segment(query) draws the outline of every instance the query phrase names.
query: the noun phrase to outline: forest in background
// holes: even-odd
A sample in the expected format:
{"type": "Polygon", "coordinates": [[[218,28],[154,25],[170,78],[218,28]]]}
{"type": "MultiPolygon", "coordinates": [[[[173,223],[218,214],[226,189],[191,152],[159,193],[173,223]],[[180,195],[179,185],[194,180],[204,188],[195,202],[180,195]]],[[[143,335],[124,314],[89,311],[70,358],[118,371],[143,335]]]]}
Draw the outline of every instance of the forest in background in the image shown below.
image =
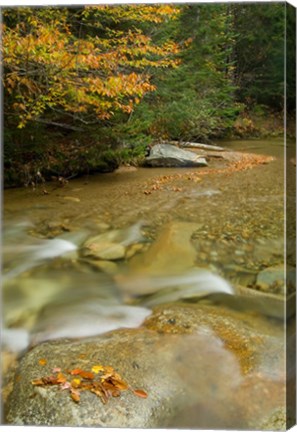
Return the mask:
{"type": "MultiPolygon", "coordinates": [[[[111,171],[122,163],[140,164],[148,145],[166,140],[208,142],[221,139],[272,136],[283,134],[285,45],[285,30],[287,34],[286,46],[288,61],[295,58],[295,17],[293,8],[283,3],[243,4],[237,3],[217,4],[186,4],[94,6],[84,7],[2,8],[2,37],[4,140],[3,157],[5,186],[20,186],[57,177],[69,178],[80,174],[111,171]]],[[[289,116],[295,109],[295,68],[290,66],[286,71],[292,88],[287,94],[287,107],[289,116]]]]}

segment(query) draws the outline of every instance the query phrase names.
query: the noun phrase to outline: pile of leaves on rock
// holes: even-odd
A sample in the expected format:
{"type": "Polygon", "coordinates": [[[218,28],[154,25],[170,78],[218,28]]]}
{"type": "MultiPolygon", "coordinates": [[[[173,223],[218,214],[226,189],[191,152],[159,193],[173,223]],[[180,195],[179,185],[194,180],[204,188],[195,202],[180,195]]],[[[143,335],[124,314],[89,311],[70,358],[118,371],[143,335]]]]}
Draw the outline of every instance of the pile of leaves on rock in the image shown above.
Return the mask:
{"type": "Polygon", "coordinates": [[[111,397],[119,397],[123,391],[131,390],[137,397],[146,398],[147,394],[144,390],[134,389],[127,383],[123,380],[121,376],[110,366],[94,365],[90,371],[85,371],[79,368],[67,371],[66,374],[62,372],[61,368],[57,367],[52,370],[52,375],[33,380],[32,383],[35,386],[50,386],[55,385],[59,386],[61,390],[68,390],[72,399],[76,403],[80,402],[80,395],[82,391],[89,391],[97,395],[101,400],[103,404],[106,404],[111,397]]]}

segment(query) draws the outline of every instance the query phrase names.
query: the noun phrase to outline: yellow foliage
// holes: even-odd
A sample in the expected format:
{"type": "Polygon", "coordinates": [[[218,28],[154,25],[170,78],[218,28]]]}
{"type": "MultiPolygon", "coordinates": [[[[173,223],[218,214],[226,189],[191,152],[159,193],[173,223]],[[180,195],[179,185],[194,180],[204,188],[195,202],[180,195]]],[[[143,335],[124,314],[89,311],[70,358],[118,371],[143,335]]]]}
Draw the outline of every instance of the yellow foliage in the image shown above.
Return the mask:
{"type": "MultiPolygon", "coordinates": [[[[104,33],[109,37],[90,36],[79,37],[71,31],[67,9],[51,8],[39,13],[30,8],[18,8],[22,13],[22,21],[13,26],[3,25],[2,51],[5,74],[3,81],[5,88],[14,100],[10,106],[20,117],[19,128],[25,127],[27,121],[41,115],[48,109],[58,107],[73,113],[92,113],[100,119],[108,119],[118,110],[129,114],[146,93],[154,91],[155,87],[150,81],[150,76],[144,72],[146,68],[158,68],[175,67],[179,63],[175,57],[179,50],[178,45],[170,41],[160,46],[155,45],[149,36],[135,28],[125,31],[106,28],[104,33]]],[[[100,5],[85,7],[82,14],[83,23],[87,25],[89,18],[92,23],[100,17],[115,22],[130,20],[137,22],[161,22],[167,19],[174,19],[179,13],[179,9],[171,5],[131,5],[113,6],[100,5]]],[[[9,11],[5,11],[4,18],[9,16],[9,11]]]]}

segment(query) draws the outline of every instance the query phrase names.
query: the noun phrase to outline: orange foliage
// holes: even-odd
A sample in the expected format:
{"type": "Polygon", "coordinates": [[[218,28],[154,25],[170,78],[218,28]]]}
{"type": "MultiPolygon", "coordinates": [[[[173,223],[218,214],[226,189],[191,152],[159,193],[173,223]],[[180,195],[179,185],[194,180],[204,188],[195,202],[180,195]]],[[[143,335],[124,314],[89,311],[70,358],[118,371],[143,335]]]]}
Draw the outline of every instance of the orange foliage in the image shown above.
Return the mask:
{"type": "Polygon", "coordinates": [[[76,403],[80,402],[80,395],[81,391],[89,391],[97,395],[101,400],[103,404],[107,403],[110,397],[119,397],[122,391],[130,390],[137,396],[141,398],[147,398],[148,394],[143,390],[131,388],[111,366],[95,365],[91,368],[93,372],[85,371],[79,368],[77,368],[67,372],[70,376],[80,376],[80,378],[68,379],[67,376],[62,373],[60,368],[54,368],[52,372],[56,374],[36,379],[31,382],[33,386],[39,386],[58,385],[61,390],[68,390],[71,398],[76,403]]]}
{"type": "MultiPolygon", "coordinates": [[[[83,8],[80,17],[80,27],[93,30],[82,36],[74,33],[69,10],[65,8],[48,8],[42,11],[28,8],[19,8],[22,20],[14,25],[3,24],[2,50],[4,69],[3,83],[6,90],[12,100],[11,109],[20,119],[19,128],[24,127],[28,121],[41,117],[47,110],[61,109],[82,119],[84,115],[102,120],[112,117],[116,111],[131,113],[134,107],[146,93],[154,91],[155,87],[150,81],[151,77],[146,71],[150,68],[164,68],[177,66],[178,62],[175,56],[179,51],[178,45],[171,41],[158,45],[154,44],[151,38],[135,27],[135,23],[147,22],[160,23],[168,18],[173,19],[179,14],[179,9],[169,5],[144,5],[110,6],[100,5],[83,8]],[[117,30],[115,25],[126,20],[134,21],[134,25],[127,31],[117,30]],[[112,23],[102,30],[101,21],[112,23]]],[[[4,13],[4,21],[8,22],[14,12],[8,9],[4,13]]]]}

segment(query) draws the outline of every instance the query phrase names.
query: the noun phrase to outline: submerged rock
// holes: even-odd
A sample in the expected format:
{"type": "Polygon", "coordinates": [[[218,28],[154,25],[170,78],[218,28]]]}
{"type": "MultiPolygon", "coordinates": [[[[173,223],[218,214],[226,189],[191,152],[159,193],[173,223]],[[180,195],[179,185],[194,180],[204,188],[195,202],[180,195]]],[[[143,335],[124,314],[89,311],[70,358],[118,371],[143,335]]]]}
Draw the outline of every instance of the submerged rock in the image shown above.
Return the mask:
{"type": "Polygon", "coordinates": [[[104,272],[110,275],[116,274],[118,272],[118,268],[117,264],[111,261],[107,260],[99,260],[93,259],[95,260],[89,260],[87,261],[89,265],[93,268],[104,272]]]}
{"type": "Polygon", "coordinates": [[[189,305],[180,303],[164,305],[155,309],[154,314],[147,319],[142,328],[117,330],[103,335],[82,340],[63,339],[44,343],[30,350],[21,361],[7,408],[7,420],[9,424],[23,425],[159,428],[172,427],[254,429],[273,418],[276,412],[284,409],[284,345],[282,325],[251,314],[246,314],[206,305],[189,305]],[[96,395],[87,391],[81,392],[80,402],[76,403],[69,397],[69,392],[54,385],[41,387],[32,385],[32,380],[51,375],[54,368],[60,367],[64,372],[78,368],[89,372],[94,365],[108,365],[113,367],[132,388],[144,390],[149,396],[145,399],[139,398],[129,391],[122,392],[119,397],[110,399],[104,406],[96,395]]]}
{"type": "MultiPolygon", "coordinates": [[[[202,225],[195,223],[179,221],[174,221],[165,225],[155,242],[143,254],[139,254],[131,259],[129,263],[129,268],[132,273],[137,273],[153,275],[159,275],[178,274],[193,267],[195,263],[197,253],[191,242],[191,235],[202,225]]],[[[140,289],[140,293],[144,293],[144,289],[140,289]]],[[[149,292],[153,291],[150,287],[149,292]]]]}
{"type": "Polygon", "coordinates": [[[117,260],[125,258],[127,248],[131,245],[138,243],[144,240],[141,230],[143,223],[141,221],[127,228],[112,230],[90,238],[83,244],[82,252],[83,256],[103,260],[117,260]]]}
{"type": "Polygon", "coordinates": [[[94,238],[91,242],[91,239],[85,246],[82,254],[86,257],[96,258],[102,260],[115,260],[124,259],[126,250],[123,245],[110,242],[97,242],[94,238]]]}
{"type": "Polygon", "coordinates": [[[208,166],[205,158],[198,155],[196,153],[181,149],[175,146],[168,144],[158,144],[153,146],[148,157],[146,157],[145,162],[146,166],[159,167],[180,167],[203,166],[208,166]]]}
{"type": "MultiPolygon", "coordinates": [[[[111,277],[103,273],[94,272],[91,268],[77,270],[71,266],[59,269],[55,269],[51,266],[47,269],[43,269],[42,273],[33,277],[22,278],[20,277],[6,283],[3,288],[3,325],[11,331],[14,329],[25,329],[29,331],[35,326],[39,319],[41,311],[48,307],[55,304],[62,314],[60,305],[69,305],[75,303],[78,305],[86,301],[90,301],[95,298],[97,301],[119,303],[121,296],[111,277]]],[[[7,347],[14,350],[16,339],[10,338],[8,333],[6,340],[7,347]]],[[[18,344],[25,343],[25,338],[21,338],[18,344]]]]}
{"type": "Polygon", "coordinates": [[[289,266],[286,269],[286,283],[285,280],[285,269],[283,264],[270,267],[263,270],[258,274],[256,284],[260,290],[265,291],[273,292],[275,293],[284,294],[289,291],[295,291],[296,281],[296,273],[294,268],[289,266]]]}

